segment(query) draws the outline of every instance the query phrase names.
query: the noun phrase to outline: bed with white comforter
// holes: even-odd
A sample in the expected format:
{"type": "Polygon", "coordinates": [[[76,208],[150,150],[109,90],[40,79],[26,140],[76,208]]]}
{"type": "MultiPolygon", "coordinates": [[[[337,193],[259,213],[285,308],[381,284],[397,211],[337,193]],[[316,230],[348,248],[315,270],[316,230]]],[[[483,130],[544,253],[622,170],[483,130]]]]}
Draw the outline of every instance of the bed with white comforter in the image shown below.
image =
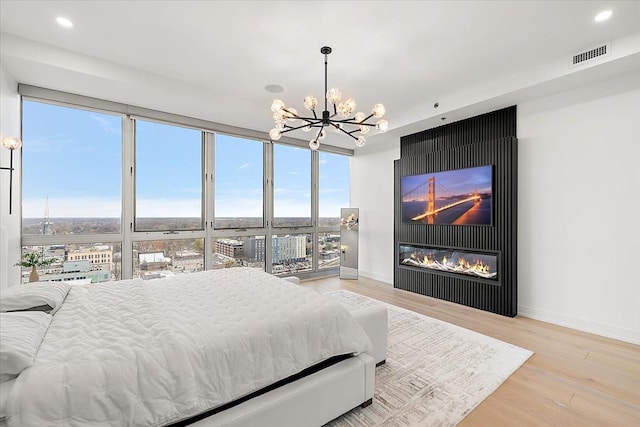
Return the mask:
{"type": "Polygon", "coordinates": [[[236,268],[197,273],[152,281],[137,279],[71,288],[62,305],[53,317],[32,365],[20,372],[7,398],[6,410],[8,426],[127,425],[159,426],[188,418],[236,399],[297,373],[312,365],[336,355],[361,353],[372,350],[370,340],[347,310],[330,298],[254,269],[236,268]]]}

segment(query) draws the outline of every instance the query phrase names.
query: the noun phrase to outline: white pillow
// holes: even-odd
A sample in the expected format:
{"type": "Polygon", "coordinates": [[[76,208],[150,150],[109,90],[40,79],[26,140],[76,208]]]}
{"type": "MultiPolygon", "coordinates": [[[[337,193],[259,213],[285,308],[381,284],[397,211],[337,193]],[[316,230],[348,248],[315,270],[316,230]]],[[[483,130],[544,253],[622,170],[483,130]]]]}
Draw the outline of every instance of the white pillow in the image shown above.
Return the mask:
{"type": "Polygon", "coordinates": [[[23,284],[9,287],[0,291],[0,312],[6,312],[32,310],[37,310],[49,312],[53,315],[59,309],[72,286],[64,282],[42,282],[40,283],[23,284]]]}
{"type": "Polygon", "coordinates": [[[39,347],[53,317],[46,313],[38,311],[26,311],[24,312],[0,313],[0,381],[6,381],[16,376],[24,369],[31,365],[34,360],[39,347]]]}

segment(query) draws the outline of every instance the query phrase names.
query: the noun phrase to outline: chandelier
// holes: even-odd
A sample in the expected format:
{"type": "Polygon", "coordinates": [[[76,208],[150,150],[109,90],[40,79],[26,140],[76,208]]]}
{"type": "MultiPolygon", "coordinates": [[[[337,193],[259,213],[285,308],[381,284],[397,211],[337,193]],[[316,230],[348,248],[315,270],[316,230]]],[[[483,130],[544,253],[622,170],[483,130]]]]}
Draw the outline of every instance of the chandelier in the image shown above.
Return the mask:
{"type": "Polygon", "coordinates": [[[272,141],[278,141],[284,133],[300,129],[309,133],[313,128],[317,129],[315,136],[309,143],[309,147],[313,150],[318,150],[321,141],[326,137],[326,128],[341,132],[354,139],[356,146],[361,147],[365,145],[366,139],[365,135],[369,133],[371,127],[375,127],[379,134],[388,130],[388,121],[380,118],[385,114],[385,107],[381,104],[374,105],[369,116],[362,112],[358,112],[351,116],[356,111],[357,105],[355,100],[351,98],[341,102],[342,94],[338,89],[334,88],[327,90],[327,59],[332,50],[329,46],[323,46],[320,51],[324,55],[325,73],[325,92],[324,109],[320,118],[316,112],[318,100],[314,95],[309,95],[304,98],[304,107],[311,112],[313,116],[300,116],[295,108],[285,106],[284,102],[278,99],[274,99],[271,108],[276,126],[270,130],[269,135],[272,141]],[[375,123],[367,122],[371,118],[381,119],[375,123]],[[329,111],[328,103],[333,104],[333,112],[329,111]]]}

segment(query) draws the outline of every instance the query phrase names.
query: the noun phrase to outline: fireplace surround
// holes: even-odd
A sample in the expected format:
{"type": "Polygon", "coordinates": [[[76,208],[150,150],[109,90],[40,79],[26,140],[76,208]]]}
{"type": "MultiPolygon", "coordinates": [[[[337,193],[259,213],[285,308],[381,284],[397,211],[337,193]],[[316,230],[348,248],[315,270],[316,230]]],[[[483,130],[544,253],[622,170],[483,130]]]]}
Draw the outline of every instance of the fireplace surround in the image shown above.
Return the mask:
{"type": "MultiPolygon", "coordinates": [[[[507,108],[401,137],[401,158],[395,161],[394,222],[394,244],[395,248],[394,287],[512,317],[517,314],[517,164],[516,105],[507,108]],[[403,217],[402,194],[403,177],[437,174],[441,172],[474,168],[491,165],[491,222],[461,224],[451,221],[408,221],[403,217]]],[[[432,199],[435,210],[428,207],[425,212],[438,211],[437,188],[432,199]]],[[[424,203],[429,207],[428,190],[424,203]]]]}

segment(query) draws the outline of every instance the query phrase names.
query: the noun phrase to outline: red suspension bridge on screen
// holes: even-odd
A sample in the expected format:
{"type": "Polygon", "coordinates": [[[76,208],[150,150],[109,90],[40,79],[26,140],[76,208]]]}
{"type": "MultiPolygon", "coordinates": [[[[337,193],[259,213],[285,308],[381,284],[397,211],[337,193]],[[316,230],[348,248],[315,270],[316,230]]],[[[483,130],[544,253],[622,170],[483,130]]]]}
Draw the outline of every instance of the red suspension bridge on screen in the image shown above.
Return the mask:
{"type": "MultiPolygon", "coordinates": [[[[403,194],[402,200],[412,199],[415,200],[424,200],[425,190],[426,192],[427,207],[425,212],[412,218],[412,220],[417,221],[426,218],[431,221],[434,216],[440,212],[470,201],[479,202],[481,198],[476,189],[472,195],[468,197],[448,204],[437,209],[435,205],[436,197],[436,190],[435,177],[430,177],[427,181],[404,193],[403,194]]],[[[438,190],[446,194],[453,194],[453,193],[440,184],[438,190]]]]}

